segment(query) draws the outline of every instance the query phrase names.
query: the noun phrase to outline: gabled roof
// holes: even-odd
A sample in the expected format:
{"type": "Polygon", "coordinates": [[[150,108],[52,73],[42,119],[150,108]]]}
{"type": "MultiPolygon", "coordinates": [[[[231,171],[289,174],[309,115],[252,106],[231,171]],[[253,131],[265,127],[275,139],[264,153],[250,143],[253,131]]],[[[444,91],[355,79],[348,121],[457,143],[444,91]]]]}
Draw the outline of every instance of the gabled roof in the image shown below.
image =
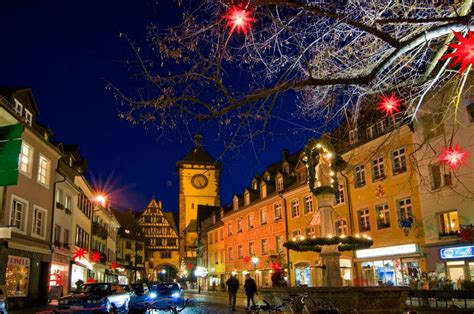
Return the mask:
{"type": "Polygon", "coordinates": [[[37,116],[39,114],[39,110],[31,88],[19,87],[13,88],[15,87],[0,87],[0,95],[2,96],[12,104],[14,105],[14,98],[16,98],[24,105],[31,105],[29,106],[37,116]]]}
{"type": "Polygon", "coordinates": [[[195,146],[184,158],[177,162],[177,166],[184,163],[195,163],[212,164],[218,166],[216,167],[220,167],[220,163],[216,163],[215,159],[208,154],[203,148],[202,143],[202,137],[200,134],[196,134],[194,138],[195,144],[195,146]]]}
{"type": "Polygon", "coordinates": [[[115,209],[111,209],[113,214],[121,226],[119,230],[119,233],[122,238],[134,239],[143,240],[144,238],[143,232],[140,226],[134,218],[134,213],[130,210],[125,212],[119,211],[115,209]],[[129,233],[128,233],[124,230],[129,230],[129,233]]]}
{"type": "Polygon", "coordinates": [[[163,215],[173,229],[177,232],[178,232],[178,230],[177,226],[176,221],[178,221],[177,214],[178,216],[178,213],[172,212],[166,212],[162,211],[163,215]]]}

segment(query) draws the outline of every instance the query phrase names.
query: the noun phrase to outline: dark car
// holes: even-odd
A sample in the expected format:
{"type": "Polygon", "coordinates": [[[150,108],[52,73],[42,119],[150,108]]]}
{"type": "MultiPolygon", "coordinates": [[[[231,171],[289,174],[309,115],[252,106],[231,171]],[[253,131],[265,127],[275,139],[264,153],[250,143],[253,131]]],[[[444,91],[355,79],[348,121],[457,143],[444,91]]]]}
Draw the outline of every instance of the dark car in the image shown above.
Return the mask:
{"type": "Polygon", "coordinates": [[[153,308],[158,309],[168,309],[171,304],[178,305],[182,305],[184,302],[184,295],[183,290],[178,283],[159,283],[150,285],[150,295],[154,297],[156,296],[155,302],[153,302],[153,308]]]}
{"type": "Polygon", "coordinates": [[[149,305],[156,301],[156,293],[151,293],[148,288],[147,284],[143,283],[130,284],[130,285],[134,291],[134,295],[131,299],[129,307],[130,309],[130,313],[145,313],[149,305]]]}
{"type": "Polygon", "coordinates": [[[76,293],[60,298],[58,302],[58,310],[68,310],[68,312],[79,313],[109,313],[120,309],[125,311],[128,311],[130,299],[130,294],[125,291],[123,287],[117,284],[105,283],[95,283],[91,284],[82,284],[76,291],[76,293]]]}

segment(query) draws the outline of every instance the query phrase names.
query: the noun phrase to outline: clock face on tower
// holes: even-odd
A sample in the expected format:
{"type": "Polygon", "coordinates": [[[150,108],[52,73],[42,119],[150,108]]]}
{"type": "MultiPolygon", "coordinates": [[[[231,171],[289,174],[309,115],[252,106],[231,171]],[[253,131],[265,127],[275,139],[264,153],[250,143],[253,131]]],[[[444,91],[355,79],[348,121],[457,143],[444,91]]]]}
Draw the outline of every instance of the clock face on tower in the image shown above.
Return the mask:
{"type": "Polygon", "coordinates": [[[201,174],[197,174],[192,177],[191,180],[192,185],[196,188],[201,189],[205,188],[208,184],[208,180],[207,177],[201,174]]]}

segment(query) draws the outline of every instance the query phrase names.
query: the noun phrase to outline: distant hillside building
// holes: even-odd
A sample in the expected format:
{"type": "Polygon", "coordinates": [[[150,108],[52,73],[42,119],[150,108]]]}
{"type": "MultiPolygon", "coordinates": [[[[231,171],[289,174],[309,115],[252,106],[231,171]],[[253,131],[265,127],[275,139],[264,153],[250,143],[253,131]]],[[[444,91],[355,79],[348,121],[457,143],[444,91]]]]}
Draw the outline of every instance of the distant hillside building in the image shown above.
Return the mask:
{"type": "Polygon", "coordinates": [[[167,212],[162,211],[162,201],[157,201],[153,198],[146,207],[142,214],[138,217],[138,222],[144,233],[146,249],[145,251],[147,264],[146,266],[148,279],[153,280],[170,278],[174,279],[179,267],[178,246],[178,231],[176,223],[177,219],[177,213],[167,212]]]}

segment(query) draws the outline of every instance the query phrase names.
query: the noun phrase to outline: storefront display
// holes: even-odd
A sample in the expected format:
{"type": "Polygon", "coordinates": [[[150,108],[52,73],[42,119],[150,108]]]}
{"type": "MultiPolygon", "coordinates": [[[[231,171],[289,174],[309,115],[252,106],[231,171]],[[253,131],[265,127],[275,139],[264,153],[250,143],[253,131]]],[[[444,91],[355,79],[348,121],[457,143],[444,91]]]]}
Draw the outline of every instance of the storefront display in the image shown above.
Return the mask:
{"type": "Polygon", "coordinates": [[[351,285],[352,277],[352,268],[351,264],[352,264],[350,259],[340,259],[340,262],[341,274],[343,286],[349,286],[351,285]]]}
{"type": "Polygon", "coordinates": [[[71,287],[72,289],[76,289],[77,287],[76,283],[78,283],[80,281],[84,283],[86,283],[87,279],[87,268],[84,267],[76,264],[73,264],[72,266],[71,279],[71,287]]]}
{"type": "Polygon", "coordinates": [[[309,264],[306,264],[302,263],[300,264],[296,264],[294,274],[295,272],[295,280],[296,286],[312,286],[311,279],[311,269],[309,264]]]}
{"type": "Polygon", "coordinates": [[[436,272],[438,277],[442,278],[444,277],[456,282],[459,281],[468,279],[473,280],[474,278],[474,246],[443,247],[439,248],[439,256],[441,260],[441,263],[437,263],[436,272]]]}
{"type": "Polygon", "coordinates": [[[6,272],[6,292],[9,297],[27,297],[28,293],[30,270],[30,259],[16,256],[9,255],[8,260],[6,272]]]}

